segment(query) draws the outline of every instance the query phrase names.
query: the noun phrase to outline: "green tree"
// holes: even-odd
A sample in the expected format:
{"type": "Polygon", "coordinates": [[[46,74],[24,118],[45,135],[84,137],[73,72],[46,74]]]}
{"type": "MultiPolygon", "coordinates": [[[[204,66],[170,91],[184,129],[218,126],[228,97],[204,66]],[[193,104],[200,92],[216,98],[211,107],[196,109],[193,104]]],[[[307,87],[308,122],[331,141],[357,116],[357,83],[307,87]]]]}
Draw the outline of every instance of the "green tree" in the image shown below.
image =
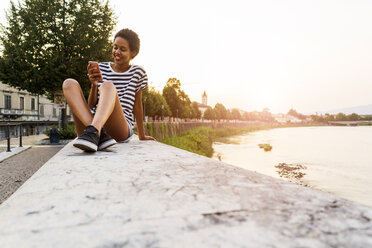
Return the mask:
{"type": "Polygon", "coordinates": [[[359,114],[353,113],[349,115],[348,114],[347,119],[350,121],[356,121],[360,120],[360,116],[358,115],[359,114]]]}
{"type": "Polygon", "coordinates": [[[302,120],[306,119],[306,116],[297,112],[295,109],[291,108],[288,112],[287,114],[302,120]]]}
{"type": "Polygon", "coordinates": [[[163,90],[163,95],[171,111],[173,117],[186,118],[191,117],[192,113],[191,102],[187,94],[182,90],[181,89],[181,85],[180,81],[176,78],[169,78],[163,90]]]}
{"type": "Polygon", "coordinates": [[[224,105],[219,103],[217,103],[214,108],[215,113],[215,117],[218,121],[219,120],[227,119],[228,116],[227,111],[224,105]]]}
{"type": "Polygon", "coordinates": [[[232,119],[235,120],[241,120],[242,118],[239,110],[235,108],[234,109],[233,108],[231,112],[232,116],[232,119]]]}
{"type": "Polygon", "coordinates": [[[199,108],[199,104],[196,102],[192,102],[191,106],[192,114],[191,118],[197,119],[201,119],[201,112],[199,108]]]}
{"type": "Polygon", "coordinates": [[[347,120],[347,118],[345,114],[343,113],[339,113],[337,114],[335,119],[338,121],[343,121],[347,120]]]}
{"type": "Polygon", "coordinates": [[[26,0],[16,6],[12,1],[7,16],[8,26],[2,26],[0,39],[3,50],[0,60],[0,80],[14,87],[38,94],[46,94],[51,98],[55,92],[60,91],[64,79],[71,77],[79,81],[86,96],[89,90],[90,84],[87,75],[86,68],[89,60],[108,61],[111,57],[111,42],[109,38],[112,33],[116,20],[107,2],[103,3],[99,0],[58,0],[54,1],[34,0],[26,0]]]}
{"type": "Polygon", "coordinates": [[[215,111],[210,107],[208,107],[204,113],[203,118],[209,120],[214,120],[216,119],[215,115],[215,111]]]}
{"type": "Polygon", "coordinates": [[[143,92],[143,104],[145,111],[145,115],[150,116],[154,118],[164,116],[170,116],[171,112],[169,107],[164,97],[160,93],[156,91],[152,88],[146,88],[143,92]]]}

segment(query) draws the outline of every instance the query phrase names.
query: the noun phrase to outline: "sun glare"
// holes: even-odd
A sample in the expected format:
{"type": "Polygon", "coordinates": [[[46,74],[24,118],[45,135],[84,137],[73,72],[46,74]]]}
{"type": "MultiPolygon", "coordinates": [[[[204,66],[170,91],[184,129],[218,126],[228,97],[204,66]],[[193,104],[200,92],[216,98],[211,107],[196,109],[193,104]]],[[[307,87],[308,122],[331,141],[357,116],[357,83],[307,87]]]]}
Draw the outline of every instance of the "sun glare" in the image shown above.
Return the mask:
{"type": "Polygon", "coordinates": [[[261,108],[265,108],[266,107],[270,109],[272,109],[277,103],[277,93],[274,89],[266,88],[262,88],[257,91],[256,99],[258,107],[259,106],[261,106],[261,108]]]}

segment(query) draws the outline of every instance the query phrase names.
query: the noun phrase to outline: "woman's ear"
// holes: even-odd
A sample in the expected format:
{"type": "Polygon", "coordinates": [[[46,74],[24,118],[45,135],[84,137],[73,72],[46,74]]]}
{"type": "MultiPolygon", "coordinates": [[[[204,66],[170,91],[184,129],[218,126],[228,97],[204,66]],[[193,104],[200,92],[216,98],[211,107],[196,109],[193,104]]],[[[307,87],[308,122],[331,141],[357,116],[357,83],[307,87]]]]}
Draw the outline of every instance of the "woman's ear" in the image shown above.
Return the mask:
{"type": "Polygon", "coordinates": [[[131,59],[133,59],[137,56],[138,52],[131,52],[131,59]]]}

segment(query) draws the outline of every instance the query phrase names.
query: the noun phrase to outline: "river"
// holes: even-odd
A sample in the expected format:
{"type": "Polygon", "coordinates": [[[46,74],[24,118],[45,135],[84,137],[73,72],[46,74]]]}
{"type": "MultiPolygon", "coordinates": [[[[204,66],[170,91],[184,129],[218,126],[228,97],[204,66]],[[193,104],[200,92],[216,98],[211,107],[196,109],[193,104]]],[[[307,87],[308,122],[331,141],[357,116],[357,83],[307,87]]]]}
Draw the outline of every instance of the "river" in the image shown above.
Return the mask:
{"type": "Polygon", "coordinates": [[[281,163],[305,166],[301,171],[306,174],[300,180],[305,184],[313,188],[331,193],[347,199],[367,205],[372,206],[372,126],[343,127],[335,126],[325,126],[323,127],[302,127],[280,128],[254,132],[239,136],[230,137],[226,143],[214,142],[213,147],[215,151],[213,158],[253,171],[279,178],[278,170],[275,166],[281,163]],[[272,146],[272,150],[266,152],[257,145],[263,143],[268,143],[272,146]]]}

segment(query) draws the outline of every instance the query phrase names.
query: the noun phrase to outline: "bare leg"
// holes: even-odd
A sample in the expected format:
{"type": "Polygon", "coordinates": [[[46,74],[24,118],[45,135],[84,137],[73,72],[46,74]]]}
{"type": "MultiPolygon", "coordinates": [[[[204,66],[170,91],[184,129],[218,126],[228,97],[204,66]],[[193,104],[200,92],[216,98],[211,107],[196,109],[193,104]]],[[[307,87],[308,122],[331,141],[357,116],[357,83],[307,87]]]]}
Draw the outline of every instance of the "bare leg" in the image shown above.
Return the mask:
{"type": "Polygon", "coordinates": [[[100,99],[91,125],[95,126],[99,131],[104,126],[107,133],[118,142],[125,140],[129,137],[129,130],[128,125],[119,100],[116,89],[112,82],[106,81],[101,85],[99,90],[100,94],[100,99]]]}
{"type": "Polygon", "coordinates": [[[72,79],[67,79],[63,84],[63,91],[71,110],[77,132],[79,136],[82,134],[86,126],[92,125],[100,132],[102,127],[104,126],[106,132],[114,139],[119,142],[129,138],[129,128],[118,97],[116,89],[112,82],[106,81],[100,87],[100,98],[95,115],[93,116],[85,99],[80,86],[76,80],[72,79]]]}
{"type": "Polygon", "coordinates": [[[78,136],[82,134],[86,126],[90,125],[93,119],[93,115],[91,113],[88,105],[84,97],[83,93],[79,84],[76,80],[72,79],[66,79],[63,84],[63,92],[72,113],[76,129],[78,136]]]}

